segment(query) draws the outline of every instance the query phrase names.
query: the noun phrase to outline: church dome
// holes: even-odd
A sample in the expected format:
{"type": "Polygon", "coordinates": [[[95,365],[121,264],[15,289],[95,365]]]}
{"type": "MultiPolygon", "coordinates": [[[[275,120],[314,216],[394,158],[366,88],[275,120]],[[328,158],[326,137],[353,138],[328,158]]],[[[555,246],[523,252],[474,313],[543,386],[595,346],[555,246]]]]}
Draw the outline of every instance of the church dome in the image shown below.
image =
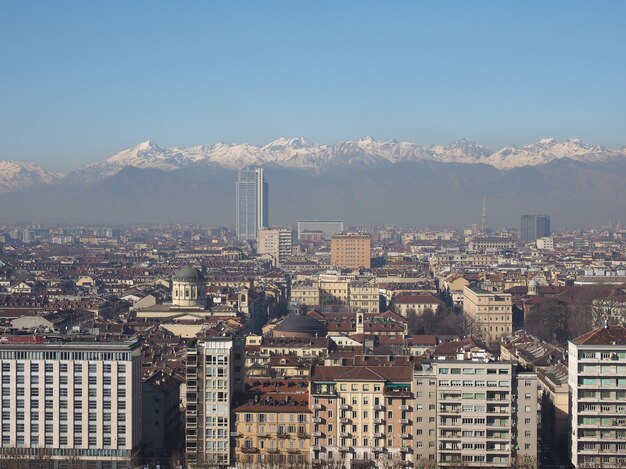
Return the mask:
{"type": "Polygon", "coordinates": [[[325,337],[327,332],[326,326],[321,322],[315,319],[305,315],[290,314],[279,323],[273,330],[273,335],[280,337],[325,337]]]}
{"type": "Polygon", "coordinates": [[[174,274],[172,278],[176,281],[191,282],[196,282],[204,280],[203,274],[197,269],[189,266],[180,269],[174,274]]]}

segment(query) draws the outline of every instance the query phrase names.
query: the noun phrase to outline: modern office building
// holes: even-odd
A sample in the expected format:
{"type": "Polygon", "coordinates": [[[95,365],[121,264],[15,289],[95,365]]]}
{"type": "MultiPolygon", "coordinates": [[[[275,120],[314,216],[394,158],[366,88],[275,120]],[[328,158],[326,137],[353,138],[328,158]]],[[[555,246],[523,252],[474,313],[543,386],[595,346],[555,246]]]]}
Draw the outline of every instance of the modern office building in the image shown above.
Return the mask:
{"type": "Polygon", "coordinates": [[[0,339],[0,384],[2,396],[1,402],[0,455],[18,458],[49,458],[56,463],[71,460],[89,462],[93,468],[129,468],[140,447],[142,436],[142,409],[141,350],[139,341],[112,342],[98,342],[92,339],[58,341],[42,337],[9,336],[0,339]]]}
{"type": "Polygon", "coordinates": [[[264,170],[261,168],[247,168],[238,170],[238,176],[236,190],[237,197],[236,204],[237,208],[236,219],[236,226],[238,239],[244,241],[256,241],[258,230],[269,226],[268,195],[268,185],[264,177],[264,170]]]}
{"type": "Polygon", "coordinates": [[[488,342],[495,342],[500,340],[501,338],[512,334],[512,295],[508,293],[496,293],[483,290],[474,286],[464,286],[463,311],[465,315],[471,323],[472,335],[479,337],[488,342]]]}
{"type": "Polygon", "coordinates": [[[187,388],[186,435],[185,449],[188,467],[230,467],[232,458],[232,449],[230,440],[231,422],[230,411],[232,403],[234,374],[233,370],[234,344],[232,337],[208,337],[187,349],[187,369],[186,384],[187,388]]]}
{"type": "Polygon", "coordinates": [[[622,468],[626,466],[626,326],[616,325],[596,329],[569,341],[568,353],[571,427],[571,462],[576,468],[583,467],[622,468]]]}
{"type": "Polygon", "coordinates": [[[535,242],[537,239],[551,236],[550,219],[549,215],[522,215],[520,225],[520,242],[527,243],[535,242]]]}
{"type": "Polygon", "coordinates": [[[293,247],[292,238],[293,234],[291,228],[263,228],[258,231],[257,238],[257,253],[261,255],[269,255],[275,268],[279,266],[293,255],[293,247]]]}
{"type": "Polygon", "coordinates": [[[371,239],[368,234],[352,233],[346,234],[337,234],[332,236],[331,241],[331,266],[341,268],[371,268],[371,239]]]}

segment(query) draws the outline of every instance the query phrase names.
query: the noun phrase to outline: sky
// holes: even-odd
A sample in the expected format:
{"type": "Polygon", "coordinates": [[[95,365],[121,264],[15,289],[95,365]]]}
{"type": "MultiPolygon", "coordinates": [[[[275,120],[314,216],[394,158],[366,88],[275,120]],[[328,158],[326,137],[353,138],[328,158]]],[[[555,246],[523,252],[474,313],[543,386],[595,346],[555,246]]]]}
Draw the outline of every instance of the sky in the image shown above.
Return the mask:
{"type": "Polygon", "coordinates": [[[108,1],[104,2],[4,0],[0,2],[0,160],[32,161],[61,172],[104,158],[149,139],[163,146],[188,146],[221,142],[265,144],[279,137],[303,136],[321,144],[369,136],[379,139],[407,140],[426,145],[451,142],[464,137],[496,149],[510,143],[524,145],[545,137],[581,137],[585,142],[615,147],[626,143],[626,2],[532,1],[521,2],[409,1],[315,1],[224,2],[108,1]]]}

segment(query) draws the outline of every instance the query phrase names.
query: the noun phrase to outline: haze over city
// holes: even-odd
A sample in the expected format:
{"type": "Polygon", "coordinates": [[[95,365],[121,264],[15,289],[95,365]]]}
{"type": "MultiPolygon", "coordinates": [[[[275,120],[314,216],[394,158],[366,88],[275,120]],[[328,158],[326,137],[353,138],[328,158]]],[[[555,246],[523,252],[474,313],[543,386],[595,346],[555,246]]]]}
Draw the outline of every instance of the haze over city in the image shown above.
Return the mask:
{"type": "Polygon", "coordinates": [[[362,1],[293,2],[21,1],[0,1],[0,469],[617,469],[626,467],[626,2],[362,1]]]}

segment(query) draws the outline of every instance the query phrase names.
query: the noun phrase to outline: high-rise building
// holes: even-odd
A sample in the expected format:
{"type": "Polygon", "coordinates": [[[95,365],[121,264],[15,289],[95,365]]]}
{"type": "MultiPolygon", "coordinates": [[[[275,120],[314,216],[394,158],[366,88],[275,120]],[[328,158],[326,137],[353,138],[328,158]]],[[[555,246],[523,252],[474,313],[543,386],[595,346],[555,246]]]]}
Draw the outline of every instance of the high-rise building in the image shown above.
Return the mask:
{"type": "Polygon", "coordinates": [[[615,325],[596,329],[569,341],[568,355],[571,425],[571,462],[576,467],[592,467],[617,468],[626,466],[626,327],[615,325]]]}
{"type": "Polygon", "coordinates": [[[12,336],[3,338],[0,344],[0,358],[2,399],[0,410],[2,421],[0,429],[0,455],[13,455],[17,458],[31,458],[43,457],[58,461],[78,460],[93,463],[94,468],[133,467],[132,461],[141,444],[142,412],[141,350],[139,341],[111,342],[97,342],[93,340],[67,340],[59,342],[41,337],[12,336]]]}
{"type": "Polygon", "coordinates": [[[549,215],[522,215],[520,225],[520,235],[519,237],[521,242],[526,243],[534,242],[539,238],[547,237],[551,236],[550,219],[549,215]]]}
{"type": "Polygon", "coordinates": [[[238,170],[238,177],[236,190],[237,196],[237,201],[236,226],[238,239],[244,241],[256,241],[258,230],[269,226],[268,199],[268,185],[264,177],[264,170],[261,168],[247,168],[238,170]]]}
{"type": "Polygon", "coordinates": [[[347,234],[341,234],[333,235],[331,241],[331,265],[340,268],[371,268],[371,240],[368,234],[349,233],[347,234]]]}
{"type": "Polygon", "coordinates": [[[187,349],[187,373],[186,380],[187,392],[186,431],[186,458],[190,467],[209,467],[229,467],[231,463],[231,447],[230,436],[231,426],[230,409],[232,404],[234,373],[233,374],[234,345],[232,337],[208,337],[187,349]]]}
{"type": "Polygon", "coordinates": [[[512,295],[509,293],[496,293],[487,291],[471,286],[464,286],[463,310],[464,314],[471,322],[472,334],[477,336],[488,342],[495,342],[504,337],[512,334],[512,295]]]}
{"type": "Polygon", "coordinates": [[[297,225],[297,229],[298,239],[301,239],[303,234],[308,231],[312,231],[314,232],[321,231],[326,239],[330,239],[334,235],[340,233],[344,230],[344,225],[343,221],[299,221],[297,225]]]}
{"type": "Polygon", "coordinates": [[[258,231],[257,236],[257,253],[261,255],[265,254],[271,256],[274,266],[278,267],[290,257],[293,253],[292,238],[293,234],[291,228],[263,228],[258,231]]]}

